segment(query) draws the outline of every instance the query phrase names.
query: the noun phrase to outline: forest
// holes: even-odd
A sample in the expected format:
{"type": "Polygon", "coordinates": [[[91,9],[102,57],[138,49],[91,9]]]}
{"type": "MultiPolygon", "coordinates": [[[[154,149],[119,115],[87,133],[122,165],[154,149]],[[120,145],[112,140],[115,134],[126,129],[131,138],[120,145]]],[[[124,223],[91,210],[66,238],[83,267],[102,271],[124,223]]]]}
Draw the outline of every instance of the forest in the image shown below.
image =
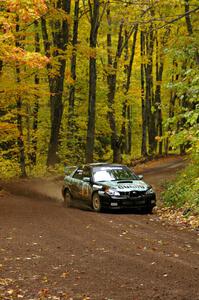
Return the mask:
{"type": "Polygon", "coordinates": [[[191,155],[193,164],[198,163],[199,141],[199,24],[199,7],[198,0],[20,0],[1,1],[0,24],[0,146],[1,150],[0,167],[2,176],[18,175],[22,177],[43,173],[48,169],[81,163],[97,161],[109,161],[130,164],[134,159],[177,153],[191,155]]]}

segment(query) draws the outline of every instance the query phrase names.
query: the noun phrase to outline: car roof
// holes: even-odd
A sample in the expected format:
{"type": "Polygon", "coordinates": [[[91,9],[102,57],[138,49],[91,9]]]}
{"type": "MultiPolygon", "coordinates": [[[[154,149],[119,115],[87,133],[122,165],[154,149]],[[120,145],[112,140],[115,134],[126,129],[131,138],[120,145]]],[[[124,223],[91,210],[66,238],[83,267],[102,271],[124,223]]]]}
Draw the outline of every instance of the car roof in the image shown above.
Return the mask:
{"type": "Polygon", "coordinates": [[[116,167],[116,166],[120,167],[125,165],[113,163],[100,162],[98,163],[90,163],[85,165],[85,166],[89,166],[93,168],[94,167],[116,167]]]}

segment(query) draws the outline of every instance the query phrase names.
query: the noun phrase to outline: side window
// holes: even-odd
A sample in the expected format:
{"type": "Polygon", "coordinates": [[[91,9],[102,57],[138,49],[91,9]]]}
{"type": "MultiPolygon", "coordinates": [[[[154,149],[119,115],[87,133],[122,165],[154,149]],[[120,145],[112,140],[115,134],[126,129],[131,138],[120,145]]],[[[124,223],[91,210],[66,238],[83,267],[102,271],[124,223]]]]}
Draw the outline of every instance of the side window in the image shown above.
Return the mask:
{"type": "Polygon", "coordinates": [[[83,168],[83,177],[89,177],[90,179],[91,175],[91,171],[90,167],[87,166],[83,168]]]}
{"type": "Polygon", "coordinates": [[[81,180],[83,179],[83,171],[81,168],[77,170],[73,176],[73,178],[81,180]]]}

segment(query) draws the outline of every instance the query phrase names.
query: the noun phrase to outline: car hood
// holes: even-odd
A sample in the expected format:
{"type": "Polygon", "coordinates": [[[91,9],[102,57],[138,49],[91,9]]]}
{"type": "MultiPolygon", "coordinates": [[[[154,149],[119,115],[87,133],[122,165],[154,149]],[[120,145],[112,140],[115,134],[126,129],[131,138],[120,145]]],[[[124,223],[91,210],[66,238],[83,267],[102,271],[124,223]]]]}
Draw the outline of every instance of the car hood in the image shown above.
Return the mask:
{"type": "Polygon", "coordinates": [[[144,181],[140,180],[131,180],[129,181],[114,181],[100,182],[103,186],[109,187],[115,189],[120,192],[124,191],[126,192],[134,190],[135,191],[144,191],[148,190],[151,186],[145,183],[144,181]]]}

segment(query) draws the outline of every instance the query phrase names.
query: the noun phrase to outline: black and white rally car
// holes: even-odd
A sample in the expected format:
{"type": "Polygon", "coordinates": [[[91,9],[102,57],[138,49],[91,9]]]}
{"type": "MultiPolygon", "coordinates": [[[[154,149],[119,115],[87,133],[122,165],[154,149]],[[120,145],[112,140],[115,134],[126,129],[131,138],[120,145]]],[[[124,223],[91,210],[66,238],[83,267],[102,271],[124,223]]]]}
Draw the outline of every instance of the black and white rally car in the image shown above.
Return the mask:
{"type": "Polygon", "coordinates": [[[94,211],[99,212],[104,209],[138,208],[143,210],[148,213],[151,213],[153,208],[156,204],[156,196],[154,191],[151,186],[142,180],[143,176],[141,175],[137,175],[128,168],[127,166],[118,164],[98,163],[93,163],[78,167],[69,175],[64,177],[64,184],[62,189],[62,193],[64,200],[64,206],[70,207],[73,201],[81,200],[92,207],[94,211]]]}

